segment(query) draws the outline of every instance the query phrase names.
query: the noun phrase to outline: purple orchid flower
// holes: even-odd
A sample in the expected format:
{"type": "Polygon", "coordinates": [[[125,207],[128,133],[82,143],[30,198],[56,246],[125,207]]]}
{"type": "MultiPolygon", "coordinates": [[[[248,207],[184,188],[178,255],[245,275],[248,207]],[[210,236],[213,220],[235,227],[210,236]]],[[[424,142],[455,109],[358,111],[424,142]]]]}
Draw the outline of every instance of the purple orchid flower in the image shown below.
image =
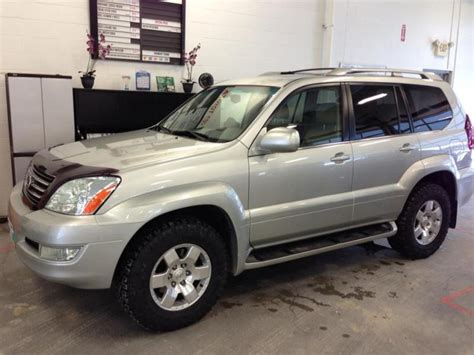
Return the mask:
{"type": "Polygon", "coordinates": [[[87,47],[86,49],[89,54],[88,64],[85,72],[80,71],[79,73],[90,76],[94,76],[95,71],[94,69],[95,63],[97,59],[105,59],[112,49],[110,44],[105,45],[106,41],[105,35],[102,33],[99,34],[99,40],[96,44],[96,39],[89,33],[87,33],[87,47]]]}

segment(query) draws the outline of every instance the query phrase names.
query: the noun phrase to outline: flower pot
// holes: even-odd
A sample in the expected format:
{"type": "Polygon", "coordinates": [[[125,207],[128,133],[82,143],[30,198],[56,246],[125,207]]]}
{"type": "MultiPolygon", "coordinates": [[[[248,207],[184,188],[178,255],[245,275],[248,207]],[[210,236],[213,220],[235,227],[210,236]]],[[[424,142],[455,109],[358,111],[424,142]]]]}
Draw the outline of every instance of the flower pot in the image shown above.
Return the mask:
{"type": "Polygon", "coordinates": [[[93,87],[94,83],[95,77],[90,75],[83,75],[81,78],[81,82],[84,88],[86,89],[90,89],[93,87]]]}
{"type": "Polygon", "coordinates": [[[183,90],[186,93],[191,93],[193,89],[194,82],[182,82],[183,90]]]}

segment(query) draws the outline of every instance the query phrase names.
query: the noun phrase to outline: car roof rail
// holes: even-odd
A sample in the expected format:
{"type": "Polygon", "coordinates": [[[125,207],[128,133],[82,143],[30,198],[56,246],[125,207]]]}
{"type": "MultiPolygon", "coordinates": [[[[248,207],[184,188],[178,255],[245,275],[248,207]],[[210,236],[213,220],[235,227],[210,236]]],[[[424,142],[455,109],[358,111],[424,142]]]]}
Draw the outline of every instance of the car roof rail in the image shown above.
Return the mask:
{"type": "Polygon", "coordinates": [[[393,77],[400,77],[404,75],[402,74],[417,75],[422,79],[426,79],[438,81],[443,81],[440,77],[434,73],[414,70],[396,69],[384,68],[335,68],[325,75],[332,76],[341,76],[353,74],[378,73],[383,73],[388,74],[393,77]]]}
{"type": "Polygon", "coordinates": [[[282,75],[288,75],[298,73],[310,72],[315,71],[331,71],[336,69],[338,68],[332,67],[321,67],[319,68],[311,68],[294,70],[290,71],[284,71],[279,73],[282,75]]]}

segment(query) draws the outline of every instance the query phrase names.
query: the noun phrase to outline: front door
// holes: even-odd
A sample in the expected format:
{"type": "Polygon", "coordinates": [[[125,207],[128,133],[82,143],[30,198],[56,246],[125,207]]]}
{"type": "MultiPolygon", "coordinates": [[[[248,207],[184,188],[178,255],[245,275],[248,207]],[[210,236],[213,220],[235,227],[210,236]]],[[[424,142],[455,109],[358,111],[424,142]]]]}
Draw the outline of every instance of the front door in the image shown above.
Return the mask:
{"type": "Polygon", "coordinates": [[[268,130],[277,127],[293,127],[300,132],[300,147],[297,151],[289,153],[275,153],[249,157],[250,181],[249,201],[251,222],[251,241],[254,246],[268,245],[290,240],[300,239],[337,228],[342,228],[351,224],[353,202],[351,188],[352,180],[353,158],[350,141],[343,141],[343,114],[341,85],[333,85],[308,88],[291,94],[272,115],[266,128],[268,130]]]}

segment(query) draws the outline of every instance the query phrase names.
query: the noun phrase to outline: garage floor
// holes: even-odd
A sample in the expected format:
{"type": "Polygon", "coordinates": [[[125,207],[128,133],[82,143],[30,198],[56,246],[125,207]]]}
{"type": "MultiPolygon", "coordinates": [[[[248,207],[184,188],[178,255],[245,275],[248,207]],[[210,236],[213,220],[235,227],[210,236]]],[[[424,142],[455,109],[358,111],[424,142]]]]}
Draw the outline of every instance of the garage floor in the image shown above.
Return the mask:
{"type": "Polygon", "coordinates": [[[50,283],[35,276],[20,263],[9,240],[6,225],[0,225],[0,354],[23,353],[158,353],[170,354],[191,353],[351,353],[398,354],[402,353],[433,354],[474,354],[474,234],[472,224],[474,220],[474,200],[460,211],[458,228],[451,231],[443,247],[430,259],[415,261],[405,260],[386,246],[355,247],[265,269],[247,272],[229,281],[225,293],[213,311],[199,323],[179,331],[163,334],[153,334],[136,327],[119,309],[108,291],[84,291],[50,283]]]}

